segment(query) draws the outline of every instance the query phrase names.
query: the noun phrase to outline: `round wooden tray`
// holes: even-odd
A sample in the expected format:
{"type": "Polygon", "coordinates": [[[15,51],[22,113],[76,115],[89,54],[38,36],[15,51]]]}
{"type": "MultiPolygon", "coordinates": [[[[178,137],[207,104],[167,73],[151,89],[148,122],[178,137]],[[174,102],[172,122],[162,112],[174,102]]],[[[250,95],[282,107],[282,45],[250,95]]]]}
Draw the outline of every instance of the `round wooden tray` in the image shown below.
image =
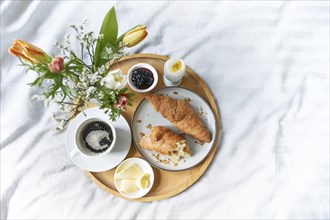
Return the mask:
{"type": "MultiPolygon", "coordinates": [[[[217,148],[220,134],[220,121],[217,106],[209,89],[200,77],[191,69],[187,66],[186,73],[180,86],[188,89],[198,94],[208,102],[215,115],[216,131],[215,141],[209,154],[203,162],[194,168],[188,170],[177,172],[171,172],[158,169],[153,167],[155,175],[155,181],[153,186],[149,193],[145,196],[134,200],[136,201],[147,202],[166,199],[175,195],[187,189],[201,177],[211,162],[217,148]]],[[[147,63],[152,65],[157,71],[159,75],[159,80],[155,90],[164,87],[163,78],[163,65],[169,57],[152,54],[136,54],[124,57],[111,67],[114,69],[120,68],[123,73],[127,73],[131,66],[138,63],[147,63]]],[[[102,172],[86,172],[86,175],[102,189],[118,197],[126,199],[116,189],[114,183],[114,177],[115,168],[102,172]]],[[[130,124],[136,108],[143,98],[145,94],[136,94],[134,97],[133,106],[131,106],[122,114],[128,122],[130,124]]],[[[135,146],[131,146],[130,150],[126,158],[136,157],[143,158],[136,149],[135,146]]],[[[131,89],[130,92],[134,92],[131,89]]]]}

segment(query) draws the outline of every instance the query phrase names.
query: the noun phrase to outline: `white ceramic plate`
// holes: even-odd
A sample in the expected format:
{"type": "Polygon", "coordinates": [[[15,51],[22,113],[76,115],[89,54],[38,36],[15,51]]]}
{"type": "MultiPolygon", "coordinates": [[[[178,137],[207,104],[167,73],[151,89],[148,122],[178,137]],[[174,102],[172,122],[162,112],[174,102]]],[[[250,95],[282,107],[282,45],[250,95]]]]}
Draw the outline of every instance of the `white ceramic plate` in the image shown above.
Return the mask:
{"type": "MultiPolygon", "coordinates": [[[[108,154],[100,156],[87,156],[83,154],[80,154],[74,157],[70,158],[76,165],[82,169],[89,171],[96,172],[100,172],[112,169],[120,163],[126,156],[129,151],[131,144],[131,131],[129,125],[124,117],[120,116],[115,122],[111,122],[114,127],[116,131],[117,136],[117,140],[115,145],[111,151],[108,154]]],[[[99,118],[105,120],[109,120],[109,116],[105,114],[102,110],[97,107],[93,107],[85,110],[77,115],[70,123],[67,130],[65,140],[66,148],[68,155],[71,151],[77,147],[75,140],[75,135],[78,128],[83,122],[91,118],[99,118]]]]}
{"type": "MultiPolygon", "coordinates": [[[[152,126],[163,126],[172,129],[175,133],[180,133],[178,129],[175,127],[159,113],[154,110],[146,99],[143,99],[136,110],[132,122],[132,129],[134,144],[142,156],[155,167],[170,171],[179,171],[189,169],[196,166],[204,160],[209,153],[213,146],[216,129],[215,118],[211,109],[204,99],[203,99],[195,93],[186,89],[178,87],[167,87],[156,91],[153,93],[160,95],[160,94],[169,96],[176,99],[191,99],[189,102],[196,112],[200,117],[211,134],[212,138],[210,143],[199,144],[195,139],[188,135],[185,136],[188,142],[191,153],[191,157],[187,157],[184,162],[178,163],[176,166],[172,163],[166,164],[162,162],[153,155],[157,154],[153,151],[147,150],[138,145],[141,139],[141,134],[150,134],[150,129],[146,127],[150,124],[152,126]]],[[[166,159],[166,157],[161,156],[160,159],[166,159]]]]}
{"type": "Polygon", "coordinates": [[[148,173],[149,175],[149,183],[148,187],[144,189],[140,189],[137,191],[133,193],[127,194],[124,193],[119,190],[119,180],[115,178],[115,185],[119,193],[128,198],[134,199],[142,197],[148,193],[152,187],[154,182],[154,173],[152,168],[149,164],[149,163],[142,159],[138,158],[129,158],[122,162],[116,169],[115,174],[116,174],[119,169],[120,171],[123,166],[127,167],[128,165],[133,163],[137,165],[144,173],[148,173]]]}

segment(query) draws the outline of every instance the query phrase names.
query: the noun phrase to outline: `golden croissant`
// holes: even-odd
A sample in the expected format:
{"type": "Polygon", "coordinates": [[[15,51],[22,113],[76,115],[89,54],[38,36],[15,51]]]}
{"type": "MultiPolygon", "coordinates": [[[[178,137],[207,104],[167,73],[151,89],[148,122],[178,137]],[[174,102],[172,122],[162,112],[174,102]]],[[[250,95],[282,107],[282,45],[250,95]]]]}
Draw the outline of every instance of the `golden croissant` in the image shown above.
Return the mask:
{"type": "Polygon", "coordinates": [[[184,157],[190,156],[190,151],[185,138],[175,133],[171,130],[167,128],[161,126],[157,126],[152,128],[150,134],[143,136],[140,142],[140,145],[144,148],[149,150],[153,150],[160,153],[164,155],[173,156],[177,156],[178,160],[184,157]]]}
{"type": "Polygon", "coordinates": [[[211,142],[211,136],[209,132],[206,128],[201,120],[194,111],[192,107],[188,102],[181,100],[174,99],[168,96],[161,96],[153,94],[150,94],[145,97],[150,103],[153,108],[158,112],[162,114],[162,116],[168,120],[181,131],[192,136],[193,137],[202,142],[211,142]]]}

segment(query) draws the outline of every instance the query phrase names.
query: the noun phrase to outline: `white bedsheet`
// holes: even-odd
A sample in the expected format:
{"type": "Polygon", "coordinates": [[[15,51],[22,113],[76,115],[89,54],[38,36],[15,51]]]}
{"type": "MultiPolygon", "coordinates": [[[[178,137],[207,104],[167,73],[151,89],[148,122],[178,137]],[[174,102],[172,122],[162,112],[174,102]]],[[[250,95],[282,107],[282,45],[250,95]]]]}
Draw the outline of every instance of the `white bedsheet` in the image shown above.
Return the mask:
{"type": "Polygon", "coordinates": [[[95,219],[102,218],[117,219],[142,218],[165,219],[180,218],[207,219],[211,218],[242,219],[329,219],[329,1],[272,1],[268,2],[256,1],[215,2],[189,1],[172,2],[132,1],[113,2],[105,1],[1,1],[1,219],[47,219],[78,218],[95,219]],[[66,153],[63,133],[52,133],[53,124],[50,119],[51,110],[44,108],[42,103],[30,100],[37,91],[26,85],[36,76],[32,73],[25,74],[24,68],[18,66],[19,61],[6,52],[14,38],[22,39],[38,46],[49,52],[56,50],[52,43],[69,31],[68,25],[72,22],[79,23],[85,18],[89,18],[88,27],[98,33],[104,15],[113,4],[116,8],[121,33],[139,23],[148,25],[149,36],[142,44],[126,52],[131,53],[152,53],[180,57],[203,78],[210,88],[220,109],[224,135],[211,166],[198,182],[182,193],[166,200],[148,203],[130,202],[113,196],[101,190],[85,176],[83,172],[70,161],[66,153]]]}

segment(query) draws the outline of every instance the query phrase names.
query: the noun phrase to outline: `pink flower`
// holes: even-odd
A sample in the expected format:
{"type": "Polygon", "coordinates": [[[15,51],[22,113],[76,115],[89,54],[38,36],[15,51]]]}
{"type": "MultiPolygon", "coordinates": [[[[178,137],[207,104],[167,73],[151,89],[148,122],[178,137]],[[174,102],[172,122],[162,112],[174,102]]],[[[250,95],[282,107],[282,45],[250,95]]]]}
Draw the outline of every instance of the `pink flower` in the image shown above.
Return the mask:
{"type": "Polygon", "coordinates": [[[120,94],[117,100],[117,102],[114,106],[116,107],[114,108],[122,109],[120,110],[125,111],[128,103],[128,95],[126,94],[120,94]]]}
{"type": "Polygon", "coordinates": [[[54,73],[60,73],[64,68],[64,59],[61,57],[57,57],[53,59],[51,63],[48,64],[48,66],[51,72],[54,73]]]}

